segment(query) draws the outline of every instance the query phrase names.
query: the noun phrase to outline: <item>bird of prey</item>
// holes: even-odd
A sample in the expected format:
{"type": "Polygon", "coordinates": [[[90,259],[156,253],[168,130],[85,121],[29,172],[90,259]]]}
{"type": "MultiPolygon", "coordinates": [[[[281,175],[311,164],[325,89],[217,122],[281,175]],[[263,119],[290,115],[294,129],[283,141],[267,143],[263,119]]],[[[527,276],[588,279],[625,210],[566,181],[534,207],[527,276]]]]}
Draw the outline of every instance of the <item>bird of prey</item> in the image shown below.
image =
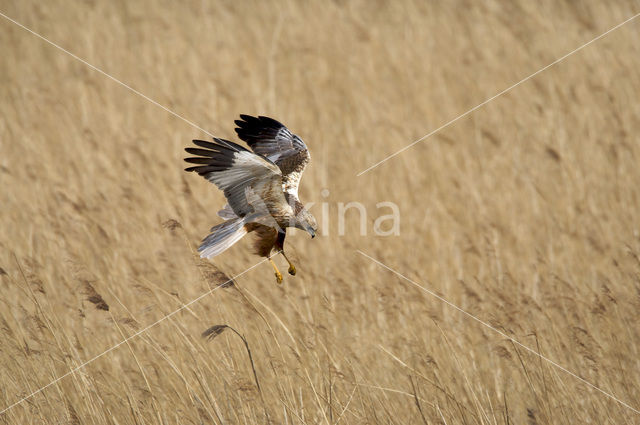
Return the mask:
{"type": "Polygon", "coordinates": [[[316,220],[298,199],[298,187],[303,172],[311,157],[304,141],[279,122],[266,116],[240,115],[241,120],[236,120],[238,137],[247,143],[251,151],[235,143],[219,138],[213,138],[213,142],[192,140],[197,147],[189,147],[184,150],[194,157],[184,158],[186,162],[199,165],[188,167],[184,171],[194,171],[216,185],[224,194],[229,203],[217,214],[226,221],[213,227],[198,249],[202,257],[210,258],[220,254],[250,232],[254,232],[257,237],[255,243],[256,254],[267,258],[273,266],[278,284],[282,282],[282,276],[271,257],[281,252],[289,264],[288,273],[296,275],[296,269],[284,252],[284,243],[287,227],[294,227],[307,231],[313,239],[317,230],[316,220]]]}

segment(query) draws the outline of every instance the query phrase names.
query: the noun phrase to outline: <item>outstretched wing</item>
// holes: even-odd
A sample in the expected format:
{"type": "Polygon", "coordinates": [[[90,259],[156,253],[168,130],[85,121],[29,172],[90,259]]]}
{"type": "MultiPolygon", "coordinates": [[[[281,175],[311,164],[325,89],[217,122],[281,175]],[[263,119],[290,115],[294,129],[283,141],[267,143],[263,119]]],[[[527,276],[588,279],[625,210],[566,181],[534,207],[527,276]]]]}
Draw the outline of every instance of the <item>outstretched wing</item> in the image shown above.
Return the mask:
{"type": "Polygon", "coordinates": [[[263,157],[254,153],[239,145],[223,139],[214,138],[215,143],[199,140],[193,140],[194,144],[201,148],[191,147],[184,149],[189,153],[197,156],[185,158],[186,162],[200,165],[189,167],[184,171],[194,171],[207,179],[223,191],[233,212],[239,217],[243,217],[251,213],[265,212],[264,204],[278,204],[283,206],[287,205],[282,189],[282,174],[280,170],[274,163],[263,157]],[[256,199],[260,199],[264,202],[262,206],[256,204],[256,199]]]}
{"type": "Polygon", "coordinates": [[[292,133],[281,123],[271,118],[263,116],[255,117],[244,115],[240,115],[241,120],[234,121],[239,126],[235,130],[240,138],[246,142],[254,152],[264,156],[277,165],[283,173],[283,190],[297,197],[299,183],[303,172],[310,159],[310,155],[307,147],[300,137],[292,133]]]}

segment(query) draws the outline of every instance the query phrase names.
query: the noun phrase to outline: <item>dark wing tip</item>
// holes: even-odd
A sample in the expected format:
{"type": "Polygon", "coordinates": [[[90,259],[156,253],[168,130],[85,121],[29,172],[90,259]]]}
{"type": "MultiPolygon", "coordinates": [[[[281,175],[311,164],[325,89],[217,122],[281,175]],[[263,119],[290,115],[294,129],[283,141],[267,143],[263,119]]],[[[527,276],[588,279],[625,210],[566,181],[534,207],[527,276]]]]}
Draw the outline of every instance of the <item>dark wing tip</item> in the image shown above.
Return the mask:
{"type": "Polygon", "coordinates": [[[217,150],[210,150],[193,147],[188,147],[184,149],[187,153],[198,156],[211,158],[215,156],[219,153],[219,149],[217,150]]]}
{"type": "Polygon", "coordinates": [[[259,116],[258,118],[262,123],[263,125],[267,125],[275,128],[284,127],[285,127],[282,123],[272,118],[265,116],[259,116]]]}
{"type": "Polygon", "coordinates": [[[184,161],[188,163],[201,164],[208,164],[212,163],[215,159],[208,157],[186,157],[188,158],[184,158],[184,161]]]}
{"type": "Polygon", "coordinates": [[[240,114],[240,120],[234,120],[235,124],[243,128],[256,127],[256,129],[263,127],[272,127],[274,128],[285,127],[282,123],[270,117],[266,116],[260,115],[256,117],[249,115],[244,114],[240,114]]]}
{"type": "MultiPolygon", "coordinates": [[[[247,149],[237,144],[225,139],[219,138],[214,137],[212,142],[196,139],[192,140],[193,144],[214,151],[219,152],[223,150],[242,151],[247,149]]],[[[190,149],[194,149],[192,148],[184,148],[188,153],[190,149]]]]}
{"type": "Polygon", "coordinates": [[[254,117],[249,115],[241,114],[240,116],[241,120],[236,120],[234,121],[237,126],[235,131],[240,139],[246,141],[253,149],[254,144],[265,140],[262,139],[271,139],[275,137],[278,131],[286,127],[275,119],[265,116],[254,117]]]}
{"type": "Polygon", "coordinates": [[[240,114],[240,119],[233,122],[239,127],[234,130],[237,132],[242,129],[246,129],[248,130],[260,126],[260,121],[258,118],[248,115],[244,114],[240,114]]]}
{"type": "Polygon", "coordinates": [[[194,171],[198,173],[199,175],[204,176],[210,173],[214,173],[221,172],[227,170],[231,167],[229,164],[205,164],[207,165],[202,165],[185,168],[185,171],[189,172],[194,171]]]}

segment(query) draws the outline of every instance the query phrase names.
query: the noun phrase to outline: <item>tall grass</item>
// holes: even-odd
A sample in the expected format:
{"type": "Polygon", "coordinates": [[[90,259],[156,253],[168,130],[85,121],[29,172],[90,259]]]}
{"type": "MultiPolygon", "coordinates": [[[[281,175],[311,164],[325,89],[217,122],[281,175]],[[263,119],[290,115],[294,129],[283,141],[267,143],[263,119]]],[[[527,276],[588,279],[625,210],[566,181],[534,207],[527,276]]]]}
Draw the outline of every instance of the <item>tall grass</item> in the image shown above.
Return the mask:
{"type": "Polygon", "coordinates": [[[302,201],[329,205],[328,235],[313,239],[295,231],[286,239],[299,271],[278,287],[267,262],[237,276],[258,261],[245,240],[211,262],[199,259],[195,247],[214,223],[224,198],[211,184],[182,171],[183,147],[205,134],[4,19],[0,19],[0,188],[0,410],[29,397],[0,415],[1,423],[150,423],[397,424],[638,423],[639,415],[359,255],[358,248],[628,404],[640,410],[640,193],[639,24],[634,21],[361,177],[357,173],[638,12],[634,2],[409,2],[192,2],[187,4],[140,2],[33,2],[3,3],[1,11],[217,136],[233,138],[233,120],[241,113],[269,115],[283,121],[308,142],[313,157],[300,189],[302,201]],[[370,230],[380,201],[397,202],[401,212],[400,237],[359,236],[356,213],[349,215],[346,236],[337,235],[336,203],[351,201],[366,204],[370,230]],[[31,397],[34,392],[179,308],[179,312],[31,397]],[[200,335],[214,324],[226,324],[238,333],[224,332],[209,342],[200,335]],[[185,306],[212,289],[211,295],[185,306]]]}

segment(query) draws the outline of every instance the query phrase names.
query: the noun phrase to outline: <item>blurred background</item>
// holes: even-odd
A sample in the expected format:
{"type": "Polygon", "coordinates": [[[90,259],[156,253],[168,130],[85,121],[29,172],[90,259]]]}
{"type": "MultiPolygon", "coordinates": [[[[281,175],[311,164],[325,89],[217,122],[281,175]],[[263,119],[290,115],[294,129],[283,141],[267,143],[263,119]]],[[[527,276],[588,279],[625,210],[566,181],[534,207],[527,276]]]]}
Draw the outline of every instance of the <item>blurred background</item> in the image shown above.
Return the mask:
{"type": "Polygon", "coordinates": [[[640,407],[640,167],[640,22],[634,20],[400,154],[358,177],[360,172],[639,12],[636,1],[406,2],[335,1],[331,2],[0,1],[0,135],[0,416],[6,424],[41,423],[387,424],[638,423],[640,407]],[[199,176],[183,172],[184,147],[210,133],[236,141],[233,121],[240,113],[275,117],[304,139],[313,156],[299,190],[302,202],[311,202],[323,232],[312,241],[305,232],[292,231],[286,241],[299,273],[278,286],[268,263],[251,253],[249,237],[212,261],[201,260],[195,251],[224,203],[223,194],[199,176]],[[193,123],[187,123],[8,20],[8,16],[193,123]],[[374,220],[390,211],[376,206],[389,201],[399,206],[399,235],[381,236],[374,232],[374,220]],[[362,255],[358,249],[501,331],[497,333],[362,255]],[[338,204],[359,201],[367,214],[363,234],[356,209],[347,211],[344,236],[338,232],[338,204]],[[620,400],[616,401],[508,339],[506,334],[620,400]],[[230,325],[246,340],[224,327],[210,342],[200,335],[213,325],[230,325]],[[136,336],[77,370],[73,370],[138,332],[136,336]],[[204,294],[209,294],[146,330],[151,325],[204,294]],[[72,371],[33,396],[33,392],[72,371]]]}

